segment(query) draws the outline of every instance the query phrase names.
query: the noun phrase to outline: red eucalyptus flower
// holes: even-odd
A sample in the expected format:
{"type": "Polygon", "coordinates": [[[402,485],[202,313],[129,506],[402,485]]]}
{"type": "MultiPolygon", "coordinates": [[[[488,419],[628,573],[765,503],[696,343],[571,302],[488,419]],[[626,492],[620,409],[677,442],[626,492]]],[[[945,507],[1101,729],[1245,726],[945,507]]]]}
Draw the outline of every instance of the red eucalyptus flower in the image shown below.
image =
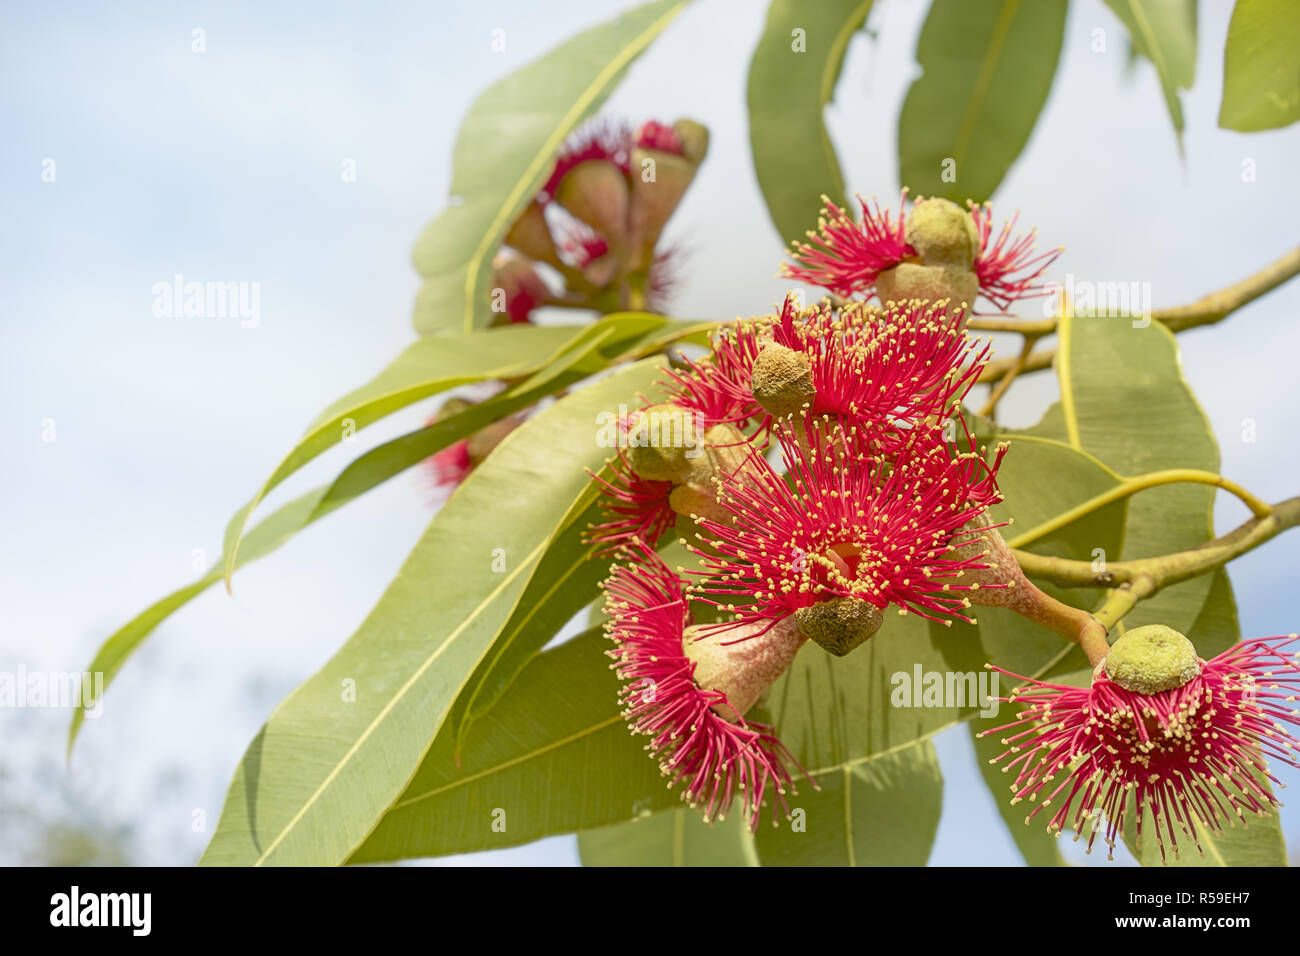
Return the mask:
{"type": "Polygon", "coordinates": [[[591,160],[605,160],[617,166],[626,174],[629,169],[629,159],[633,136],[626,123],[595,122],[590,124],[574,133],[565,144],[556,158],[555,166],[542,188],[540,200],[544,203],[554,198],[560,182],[568,172],[581,163],[591,160]]]}
{"type": "MultiPolygon", "coordinates": [[[[863,451],[852,430],[837,425],[824,435],[816,427],[781,423],[776,429],[787,473],[780,477],[760,455],[743,481],[722,480],[718,502],[732,514],[728,523],[701,517],[697,523],[717,554],[700,552],[705,571],[692,591],[746,602],[734,607],[739,623],[770,625],[813,605],[840,598],[857,599],[880,611],[890,605],[936,620],[969,619],[963,612],[970,603],[959,593],[980,586],[961,583],[964,572],[985,568],[980,554],[963,558],[951,553],[978,538],[979,530],[964,527],[1000,499],[995,475],[1006,448],[1000,446],[991,467],[975,451],[953,454],[937,426],[918,424],[892,460],[863,451]]],[[[723,607],[723,601],[700,597],[723,607]]]]}
{"type": "MultiPolygon", "coordinates": [[[[861,223],[824,197],[825,204],[816,232],[809,232],[809,242],[793,242],[791,254],[796,263],[783,265],[783,275],[827,289],[842,297],[873,295],[880,274],[904,262],[924,261],[916,246],[908,238],[908,221],[903,213],[908,191],[904,189],[897,220],[874,199],[869,203],[858,196],[862,211],[861,223]]],[[[991,205],[968,203],[974,228],[973,270],[977,277],[979,292],[1004,312],[1015,300],[1047,294],[1036,282],[1049,265],[1061,254],[1059,248],[1035,256],[1035,232],[1013,237],[1013,230],[1020,213],[993,235],[991,205]]]]}
{"type": "Polygon", "coordinates": [[[1076,840],[1087,832],[1089,851],[1105,821],[1104,840],[1112,849],[1131,812],[1141,840],[1143,811],[1150,809],[1162,860],[1168,846],[1177,853],[1175,825],[1202,853],[1193,818],[1215,833],[1249,812],[1265,816],[1278,802],[1262,780],[1278,781],[1268,770],[1266,756],[1296,767],[1299,741],[1287,725],[1300,726],[1300,713],[1293,707],[1300,689],[1300,654],[1283,655],[1282,650],[1300,640],[1296,635],[1246,640],[1208,661],[1198,659],[1190,642],[1178,632],[1158,625],[1131,630],[1116,642],[1088,689],[1032,681],[993,667],[1027,684],[1006,700],[1024,705],[1015,722],[984,733],[1011,732],[1002,741],[1011,748],[992,761],[1016,773],[1013,803],[1022,799],[1041,800],[1026,822],[1049,807],[1056,807],[1047,828],[1058,835],[1066,826],[1076,830],[1076,840]],[[1145,662],[1132,648],[1156,647],[1159,640],[1163,658],[1148,650],[1145,662]],[[1152,676],[1173,678],[1151,683],[1152,676]]]}
{"type": "Polygon", "coordinates": [[[991,204],[981,206],[971,203],[970,209],[979,237],[979,252],[975,260],[974,267],[979,279],[980,292],[1000,309],[1006,311],[1015,300],[1046,295],[1048,290],[1034,284],[1063,250],[1059,248],[1034,256],[1036,234],[1034,230],[1013,238],[1013,230],[1020,214],[1018,210],[1010,221],[1004,221],[997,237],[993,240],[991,204]]]}
{"type": "Polygon", "coordinates": [[[670,126],[653,120],[645,122],[636,133],[635,144],[638,148],[655,150],[680,155],[683,151],[682,143],[676,131],[670,126]]]}
{"type": "Polygon", "coordinates": [[[462,439],[443,448],[426,459],[423,464],[432,486],[442,495],[450,494],[469,474],[473,468],[467,439],[462,439]]]}
{"type": "Polygon", "coordinates": [[[655,755],[670,786],[682,785],[682,797],[691,807],[703,807],[705,820],[723,819],[737,794],[753,829],[769,792],[774,791],[773,820],[777,802],[785,809],[785,793],[794,786],[785,762],[795,762],[769,728],[745,721],[743,716],[762,691],[789,665],[802,639],[793,627],[768,639],[754,638],[725,648],[713,643],[704,654],[696,652],[696,636],[687,630],[692,623],[681,582],[654,552],[643,546],[626,550],[628,563],[616,564],[606,584],[607,633],[618,647],[609,652],[623,687],[619,697],[631,731],[651,738],[647,748],[655,755]],[[714,679],[700,683],[705,671],[714,679]]]}
{"type": "Polygon", "coordinates": [[[827,304],[801,311],[788,296],[775,322],[742,322],[715,337],[713,358],[671,375],[670,390],[675,403],[695,410],[705,421],[728,421],[739,426],[755,423],[760,434],[770,428],[774,413],[784,416],[809,411],[814,417],[831,416],[856,427],[860,437],[883,434],[899,425],[940,416],[967,394],[987,362],[991,345],[982,348],[962,330],[960,316],[947,314],[942,303],[903,303],[882,311],[853,302],[838,310],[827,304]]]}
{"type": "Polygon", "coordinates": [[[604,492],[600,504],[607,520],[590,528],[588,534],[589,540],[607,545],[607,553],[630,541],[640,541],[653,548],[674,525],[676,516],[669,504],[669,495],[673,487],[673,482],[641,478],[628,462],[626,453],[620,448],[609,463],[611,475],[608,480],[593,472],[593,476],[603,487],[604,492]]]}
{"type": "Polygon", "coordinates": [[[860,223],[826,197],[817,231],[808,233],[809,243],[792,243],[792,257],[802,265],[782,265],[782,275],[824,288],[839,296],[850,297],[859,293],[870,293],[881,272],[916,254],[905,238],[904,206],[907,192],[904,188],[896,222],[888,210],[882,211],[874,196],[870,203],[858,196],[863,215],[860,223]]]}

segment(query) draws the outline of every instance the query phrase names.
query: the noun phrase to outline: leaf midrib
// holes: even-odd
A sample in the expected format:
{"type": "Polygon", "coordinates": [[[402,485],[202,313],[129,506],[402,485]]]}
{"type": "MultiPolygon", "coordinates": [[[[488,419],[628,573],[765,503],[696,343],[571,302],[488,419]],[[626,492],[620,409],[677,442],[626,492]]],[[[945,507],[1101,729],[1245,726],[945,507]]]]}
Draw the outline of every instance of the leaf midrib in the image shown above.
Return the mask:
{"type": "Polygon", "coordinates": [[[470,624],[477,620],[487,606],[526,568],[530,567],[550,539],[548,535],[527,557],[494,588],[466,618],[438,647],[392,697],[365,729],[313,793],[257,860],[253,865],[257,867],[262,865],[285,838],[293,830],[376,729],[433,663],[470,624]]]}
{"type": "Polygon", "coordinates": [[[1021,0],[1005,0],[994,32],[979,71],[971,99],[966,110],[954,144],[954,159],[960,169],[973,134],[976,120],[982,111],[995,70],[1013,20],[1021,0]]]}

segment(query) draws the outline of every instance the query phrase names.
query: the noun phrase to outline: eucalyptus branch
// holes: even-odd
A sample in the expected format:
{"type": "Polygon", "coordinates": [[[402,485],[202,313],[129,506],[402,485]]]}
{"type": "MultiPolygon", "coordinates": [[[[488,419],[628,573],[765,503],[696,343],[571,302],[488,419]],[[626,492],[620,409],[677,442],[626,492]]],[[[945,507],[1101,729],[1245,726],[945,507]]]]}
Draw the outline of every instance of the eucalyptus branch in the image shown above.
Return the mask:
{"type": "MultiPolygon", "coordinates": [[[[1153,311],[1152,318],[1174,333],[1215,323],[1300,274],[1300,246],[1253,275],[1227,288],[1211,293],[1188,305],[1153,311]]],[[[989,363],[976,381],[980,383],[995,382],[1019,363],[1019,375],[1050,368],[1056,353],[1056,349],[1047,349],[1031,354],[1022,361],[1018,358],[999,359],[989,363]]],[[[1056,330],[1056,319],[1027,322],[990,318],[971,317],[966,326],[974,331],[1009,331],[1042,336],[1056,330]]]]}
{"type": "Polygon", "coordinates": [[[993,388],[985,405],[979,414],[983,417],[991,419],[995,416],[997,404],[1009,388],[1023,368],[1040,336],[1033,333],[1025,332],[1022,350],[1017,358],[993,388]]]}
{"type": "MultiPolygon", "coordinates": [[[[1109,563],[1099,571],[1091,562],[1041,555],[1014,549],[1013,553],[1022,570],[1031,577],[1068,587],[1101,587],[1126,592],[1127,596],[1116,599],[1116,621],[1134,604],[1162,589],[1216,569],[1300,524],[1300,495],[1272,505],[1268,515],[1253,517],[1225,535],[1188,550],[1159,556],[1109,563]],[[1125,609],[1124,601],[1133,602],[1125,609]]],[[[1115,621],[1102,621],[1109,628],[1115,621]]]]}

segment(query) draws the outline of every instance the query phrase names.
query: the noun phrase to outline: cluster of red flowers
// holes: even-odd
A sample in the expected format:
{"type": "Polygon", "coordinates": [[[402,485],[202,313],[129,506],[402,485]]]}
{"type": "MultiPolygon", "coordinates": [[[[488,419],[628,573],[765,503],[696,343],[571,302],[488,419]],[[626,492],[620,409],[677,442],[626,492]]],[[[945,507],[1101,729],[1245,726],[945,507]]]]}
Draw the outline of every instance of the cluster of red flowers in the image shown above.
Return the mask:
{"type": "Polygon", "coordinates": [[[765,794],[775,794],[774,814],[790,783],[789,756],[768,728],[745,719],[745,712],[786,668],[806,638],[838,655],[871,635],[888,607],[940,620],[964,619],[975,571],[987,568],[977,547],[969,557],[954,553],[979,538],[970,524],[1000,499],[995,477],[1004,449],[977,449],[957,409],[987,359],[943,303],[913,302],[882,309],[859,302],[800,309],[788,298],[776,315],[739,322],[716,334],[712,357],[667,373],[668,403],[647,407],[622,436],[624,443],[601,477],[607,518],[593,533],[619,557],[607,586],[608,629],[624,691],[625,714],[634,732],[652,734],[652,748],[672,782],[683,782],[683,799],[721,816],[738,793],[751,826],[758,820],[765,794]],[[682,518],[704,570],[674,574],[653,551],[682,518]],[[727,619],[692,626],[687,599],[736,612],[727,619]],[[645,448],[668,418],[686,423],[673,431],[689,448],[645,448]],[[699,668],[725,647],[725,667],[699,668]],[[784,467],[773,467],[764,452],[779,446],[784,467]]]}
{"type": "MultiPolygon", "coordinates": [[[[1015,236],[1013,220],[995,233],[989,208],[931,199],[892,214],[864,201],[860,222],[829,202],[809,242],[794,245],[786,275],[827,289],[834,297],[805,309],[788,297],[778,313],[731,324],[715,333],[711,357],[667,371],[663,403],[645,407],[619,434],[621,447],[600,476],[606,519],[591,532],[617,558],[607,585],[606,615],[625,716],[687,802],[720,819],[737,799],[752,828],[770,803],[774,824],[798,773],[795,760],[769,728],[745,717],[808,640],[835,655],[847,654],[878,631],[887,608],[940,621],[967,620],[971,602],[1020,608],[1006,596],[1032,591],[987,513],[1001,498],[996,478],[1006,448],[980,448],[965,427],[960,404],[986,365],[990,350],[972,341],[964,325],[977,294],[1003,311],[1018,299],[1042,294],[1038,280],[1060,250],[1035,255],[1033,235],[1015,236]],[[675,529],[699,559],[698,570],[670,569],[655,551],[675,529]]],[[[1167,627],[1132,629],[1112,645],[1086,690],[1025,679],[1009,701],[1022,709],[1002,731],[1009,749],[995,760],[1014,773],[1013,797],[1039,801],[1030,818],[1052,806],[1048,828],[1115,843],[1129,821],[1150,818],[1161,854],[1178,846],[1177,830],[1199,850],[1201,828],[1213,831],[1276,808],[1266,757],[1297,765],[1300,655],[1282,653],[1297,637],[1250,640],[1206,662],[1186,637],[1167,627]]]]}
{"type": "MultiPolygon", "coordinates": [[[[542,188],[508,230],[504,247],[494,259],[491,292],[497,325],[531,323],[537,307],[549,306],[610,312],[629,308],[662,311],[672,291],[677,254],[672,246],[659,248],[662,231],[683,196],[707,150],[707,129],[686,119],[669,126],[651,119],[634,131],[628,124],[597,121],[576,132],[562,147],[542,188]],[[563,289],[553,289],[538,269],[546,265],[563,281],[563,289]]],[[[439,499],[451,493],[510,430],[525,418],[521,414],[452,444],[427,459],[424,471],[439,499]]],[[[454,399],[427,423],[469,407],[464,399],[454,399]]]]}
{"type": "Polygon", "coordinates": [[[657,249],[662,230],[684,194],[707,150],[707,130],[683,119],[670,126],[651,119],[635,130],[625,124],[596,122],[574,134],[558,154],[547,180],[505,236],[509,250],[496,258],[493,289],[504,292],[503,322],[527,322],[540,304],[611,311],[622,308],[661,310],[672,287],[673,249],[657,249]],[[553,292],[536,268],[539,263],[549,267],[563,281],[564,289],[553,292]]]}

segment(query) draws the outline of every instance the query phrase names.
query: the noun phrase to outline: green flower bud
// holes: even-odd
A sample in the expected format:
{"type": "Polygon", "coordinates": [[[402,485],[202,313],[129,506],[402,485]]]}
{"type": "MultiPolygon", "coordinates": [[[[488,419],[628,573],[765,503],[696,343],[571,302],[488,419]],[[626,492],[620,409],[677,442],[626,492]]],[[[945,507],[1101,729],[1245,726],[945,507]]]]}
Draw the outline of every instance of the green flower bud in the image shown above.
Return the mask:
{"type": "Polygon", "coordinates": [[[626,246],[630,198],[628,184],[622,169],[614,163],[603,159],[591,159],[579,163],[567,172],[556,187],[556,200],[571,214],[591,227],[608,241],[612,249],[626,246]]]}
{"type": "Polygon", "coordinates": [[[564,268],[545,217],[542,205],[536,201],[532,201],[511,227],[505,238],[506,244],[533,259],[544,262],[558,269],[564,268]]]}
{"type": "Polygon", "coordinates": [[[1155,694],[1181,687],[1200,674],[1201,666],[1195,647],[1185,635],[1165,625],[1148,625],[1129,630],[1112,645],[1103,663],[1104,670],[1110,680],[1127,690],[1146,695],[1155,694]]]}
{"type": "Polygon", "coordinates": [[[974,221],[968,212],[949,200],[938,197],[920,200],[914,206],[906,221],[905,238],[916,249],[924,264],[934,266],[946,266],[966,270],[971,270],[979,248],[979,236],[974,221]]]}
{"type": "Polygon", "coordinates": [[[798,609],[793,616],[802,633],[835,656],[844,656],[874,635],[883,623],[883,612],[867,601],[851,597],[838,597],[798,609]]]}
{"type": "Polygon", "coordinates": [[[713,471],[695,415],[691,411],[669,404],[649,406],[638,412],[632,420],[626,437],[628,462],[636,473],[645,479],[681,483],[707,481],[713,471]]]}
{"type": "Polygon", "coordinates": [[[682,146],[682,156],[694,165],[699,165],[707,153],[709,142],[709,131],[703,124],[687,119],[680,119],[672,124],[672,128],[682,146]]]}

